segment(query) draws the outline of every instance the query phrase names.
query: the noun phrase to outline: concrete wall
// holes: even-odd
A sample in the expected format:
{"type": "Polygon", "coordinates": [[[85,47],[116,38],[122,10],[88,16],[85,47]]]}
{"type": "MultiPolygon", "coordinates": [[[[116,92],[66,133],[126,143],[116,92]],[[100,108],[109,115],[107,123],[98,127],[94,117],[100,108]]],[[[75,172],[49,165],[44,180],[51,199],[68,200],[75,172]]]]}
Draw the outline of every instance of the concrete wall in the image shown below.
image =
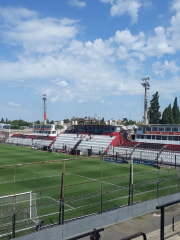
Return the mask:
{"type": "Polygon", "coordinates": [[[93,230],[94,228],[98,228],[105,227],[128,220],[128,219],[146,214],[151,212],[156,211],[156,206],[179,200],[180,198],[180,193],[175,194],[148,201],[135,204],[132,206],[128,206],[105,212],[101,214],[94,215],[66,223],[63,225],[42,230],[42,231],[25,236],[17,239],[22,240],[62,240],[93,230]]]}

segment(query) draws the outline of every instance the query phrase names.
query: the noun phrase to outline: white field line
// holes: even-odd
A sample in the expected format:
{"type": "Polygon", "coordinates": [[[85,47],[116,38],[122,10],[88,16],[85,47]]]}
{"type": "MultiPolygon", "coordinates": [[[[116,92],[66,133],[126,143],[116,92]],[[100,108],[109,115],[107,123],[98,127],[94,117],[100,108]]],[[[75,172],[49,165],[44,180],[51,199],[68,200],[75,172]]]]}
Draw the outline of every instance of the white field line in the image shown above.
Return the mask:
{"type": "MultiPolygon", "coordinates": [[[[59,203],[59,201],[48,196],[45,197],[48,198],[54,201],[59,203]]],[[[71,208],[72,209],[76,209],[67,204],[63,204],[65,205],[71,208]]]]}
{"type": "MultiPolygon", "coordinates": [[[[82,176],[77,174],[69,173],[69,175],[74,175],[79,177],[86,178],[91,180],[100,181],[98,180],[93,178],[82,176]]],[[[118,186],[118,185],[110,183],[103,181],[101,182],[111,185],[118,186]]]]}
{"type": "MultiPolygon", "coordinates": [[[[92,180],[99,181],[99,180],[92,178],[79,175],[77,174],[69,173],[65,175],[74,175],[79,177],[86,178],[92,180]]],[[[101,181],[104,183],[118,187],[120,187],[120,186],[115,184],[109,183],[105,181],[101,181]]],[[[135,191],[140,193],[141,192],[134,189],[135,191]]],[[[122,186],[122,188],[123,188],[123,187],[122,186]]]]}
{"type": "MultiPolygon", "coordinates": [[[[24,181],[33,180],[45,178],[50,178],[60,176],[62,175],[54,175],[52,176],[47,176],[41,177],[27,178],[29,179],[16,180],[16,182],[24,181]]],[[[14,179],[13,181],[1,182],[0,183],[0,184],[13,183],[14,183],[14,179]]]]}

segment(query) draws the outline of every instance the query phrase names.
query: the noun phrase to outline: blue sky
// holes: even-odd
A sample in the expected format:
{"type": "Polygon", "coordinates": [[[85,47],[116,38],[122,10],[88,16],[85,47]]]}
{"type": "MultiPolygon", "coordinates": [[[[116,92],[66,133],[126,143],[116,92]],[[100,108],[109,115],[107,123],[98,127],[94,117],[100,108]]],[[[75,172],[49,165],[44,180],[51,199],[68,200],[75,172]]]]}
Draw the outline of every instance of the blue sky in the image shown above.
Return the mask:
{"type": "Polygon", "coordinates": [[[127,117],[138,121],[142,119],[144,89],[141,84],[141,77],[150,77],[150,83],[149,100],[157,90],[160,96],[159,100],[162,112],[169,103],[173,104],[174,98],[179,97],[180,89],[180,62],[179,58],[180,42],[180,0],[95,0],[54,0],[48,1],[0,0],[0,118],[19,119],[30,121],[43,120],[42,99],[42,94],[47,93],[47,117],[51,120],[61,120],[65,118],[101,115],[106,119],[127,117]]]}

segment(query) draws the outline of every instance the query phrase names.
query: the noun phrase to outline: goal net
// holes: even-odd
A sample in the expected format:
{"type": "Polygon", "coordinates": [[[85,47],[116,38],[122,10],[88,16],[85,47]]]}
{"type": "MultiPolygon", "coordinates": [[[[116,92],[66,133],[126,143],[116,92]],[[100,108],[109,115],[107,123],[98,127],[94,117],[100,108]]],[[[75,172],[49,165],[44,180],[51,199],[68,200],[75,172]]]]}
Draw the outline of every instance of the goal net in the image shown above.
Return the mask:
{"type": "Polygon", "coordinates": [[[16,232],[23,231],[30,228],[35,227],[35,225],[38,220],[37,210],[36,203],[36,194],[32,192],[24,192],[26,193],[14,194],[16,195],[11,195],[0,197],[0,237],[6,235],[11,235],[12,231],[13,221],[13,214],[15,214],[15,230],[16,232]]]}

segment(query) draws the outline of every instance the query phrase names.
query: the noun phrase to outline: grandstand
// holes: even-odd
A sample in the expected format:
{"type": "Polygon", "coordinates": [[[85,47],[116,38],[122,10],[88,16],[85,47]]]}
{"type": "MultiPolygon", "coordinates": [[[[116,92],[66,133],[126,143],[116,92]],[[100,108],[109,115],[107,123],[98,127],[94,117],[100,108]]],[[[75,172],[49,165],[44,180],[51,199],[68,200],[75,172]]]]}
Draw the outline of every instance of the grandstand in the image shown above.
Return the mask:
{"type": "Polygon", "coordinates": [[[94,135],[93,137],[85,136],[77,148],[79,150],[86,153],[87,149],[91,149],[93,154],[104,154],[106,151],[108,147],[116,137],[113,137],[101,135],[94,135]]]}
{"type": "Polygon", "coordinates": [[[15,134],[5,140],[6,143],[19,145],[26,146],[43,148],[45,146],[50,146],[52,147],[54,151],[59,150],[64,150],[69,152],[73,150],[76,151],[76,149],[80,153],[84,155],[88,155],[88,149],[91,150],[92,155],[93,154],[104,154],[107,150],[109,146],[110,145],[114,143],[111,143],[115,140],[116,136],[96,135],[91,136],[84,134],[61,134],[57,137],[49,136],[29,135],[15,134]]]}
{"type": "Polygon", "coordinates": [[[70,150],[77,144],[80,139],[79,137],[78,139],[76,134],[63,134],[59,135],[56,139],[56,142],[55,140],[52,146],[54,148],[52,149],[63,150],[70,150]]]}
{"type": "Polygon", "coordinates": [[[56,137],[48,136],[44,136],[30,135],[14,134],[5,140],[5,143],[12,144],[20,145],[25,146],[41,146],[39,147],[47,146],[51,146],[52,142],[56,139],[56,137]]]}
{"type": "Polygon", "coordinates": [[[53,149],[64,150],[71,151],[72,149],[75,150],[79,150],[83,155],[88,153],[88,149],[90,149],[91,150],[93,154],[105,153],[105,152],[109,146],[116,137],[117,136],[111,136],[113,137],[101,135],[95,135],[91,136],[84,134],[62,134],[57,137],[55,142],[52,144],[53,149]]]}
{"type": "Polygon", "coordinates": [[[109,155],[114,153],[121,154],[129,154],[129,155],[133,154],[133,159],[136,160],[141,160],[156,161],[161,162],[161,158],[163,159],[163,163],[167,165],[180,165],[180,154],[179,147],[177,146],[168,145],[151,143],[135,143],[135,141],[132,145],[132,142],[125,142],[119,147],[113,147],[115,148],[109,150],[108,153],[109,155]]]}

